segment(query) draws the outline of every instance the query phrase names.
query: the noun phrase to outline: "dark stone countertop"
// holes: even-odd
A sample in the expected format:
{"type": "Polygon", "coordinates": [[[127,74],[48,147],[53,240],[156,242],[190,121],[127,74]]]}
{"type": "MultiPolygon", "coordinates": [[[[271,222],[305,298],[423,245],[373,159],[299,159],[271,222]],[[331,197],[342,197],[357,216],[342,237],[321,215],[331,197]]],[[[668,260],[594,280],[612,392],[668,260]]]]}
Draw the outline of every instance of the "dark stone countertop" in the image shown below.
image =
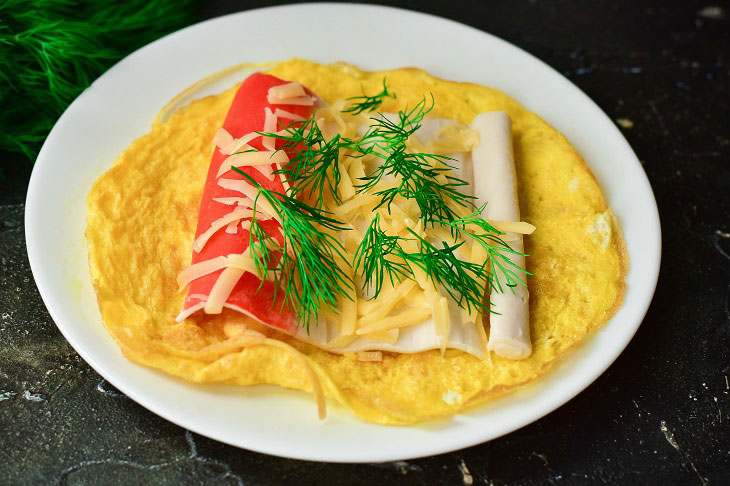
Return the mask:
{"type": "MultiPolygon", "coordinates": [[[[494,441],[457,452],[405,462],[363,465],[320,464],[277,458],[234,448],[186,431],[150,413],[108,385],[70,347],[54,325],[37,292],[26,258],[23,222],[25,189],[31,168],[15,156],[1,155],[5,176],[0,187],[0,484],[234,484],[331,483],[364,484],[395,482],[406,484],[730,484],[730,64],[730,5],[679,1],[680,6],[619,0],[594,2],[474,1],[455,2],[401,2],[402,7],[424,10],[478,27],[514,43],[552,65],[579,86],[617,122],[644,164],[657,198],[663,226],[663,263],[654,302],[635,338],[609,370],[579,396],[541,420],[494,441]]],[[[202,7],[202,18],[240,10],[241,3],[216,1],[202,7]]],[[[248,8],[264,2],[248,2],[248,8]]]]}

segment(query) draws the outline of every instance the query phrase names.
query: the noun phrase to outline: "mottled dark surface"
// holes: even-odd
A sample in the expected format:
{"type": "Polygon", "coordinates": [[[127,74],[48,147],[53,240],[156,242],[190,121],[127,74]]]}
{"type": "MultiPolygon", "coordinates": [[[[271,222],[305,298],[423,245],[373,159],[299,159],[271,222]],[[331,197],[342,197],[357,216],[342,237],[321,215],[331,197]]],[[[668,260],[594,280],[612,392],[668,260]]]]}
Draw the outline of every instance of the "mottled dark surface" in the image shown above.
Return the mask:
{"type": "MultiPolygon", "coordinates": [[[[379,482],[465,484],[730,484],[730,93],[728,54],[730,47],[730,5],[686,1],[675,7],[660,1],[651,6],[616,0],[603,2],[543,1],[443,2],[429,9],[415,1],[401,3],[408,8],[426,10],[491,32],[535,54],[571,79],[616,120],[643,163],[654,189],[662,218],[664,254],[656,297],[637,335],[609,371],[571,402],[534,424],[492,442],[450,454],[405,462],[364,465],[332,465],[281,459],[233,448],[191,433],[158,418],[112,388],[79,358],[56,328],[41,302],[28,266],[23,231],[24,196],[30,167],[5,153],[0,158],[6,177],[0,184],[0,484],[239,484],[326,483],[371,484],[379,482]]],[[[205,4],[200,16],[211,17],[243,8],[244,3],[219,1],[205,4]]],[[[265,2],[248,2],[248,8],[265,2]]]]}

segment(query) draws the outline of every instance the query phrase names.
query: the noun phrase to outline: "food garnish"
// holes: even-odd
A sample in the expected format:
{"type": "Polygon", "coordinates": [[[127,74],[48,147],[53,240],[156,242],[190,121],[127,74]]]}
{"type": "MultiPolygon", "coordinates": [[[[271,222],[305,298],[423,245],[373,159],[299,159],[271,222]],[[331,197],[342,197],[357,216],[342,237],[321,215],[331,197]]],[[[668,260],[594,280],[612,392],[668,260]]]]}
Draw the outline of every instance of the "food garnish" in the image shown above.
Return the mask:
{"type": "MultiPolygon", "coordinates": [[[[461,191],[468,183],[452,174],[454,167],[449,166],[450,156],[410,151],[406,144],[419,129],[424,118],[434,107],[434,98],[428,103],[425,96],[419,103],[390,117],[380,114],[371,118],[367,131],[359,138],[349,138],[337,133],[327,141],[318,124],[316,111],[309,119],[293,125],[279,133],[261,132],[262,136],[285,140],[284,150],[300,150],[289,164],[276,172],[287,178],[290,186],[287,196],[295,197],[304,193],[315,202],[317,214],[321,214],[327,190],[335,204],[342,204],[337,189],[341,178],[339,167],[341,157],[378,157],[384,161],[354,185],[357,194],[369,193],[381,198],[374,208],[386,207],[389,214],[395,197],[416,201],[423,227],[441,225],[450,231],[454,241],[435,246],[411,229],[408,237],[387,234],[379,225],[380,216],[376,213],[355,253],[355,260],[349,263],[362,278],[363,286],[375,285],[370,300],[379,297],[385,275],[393,286],[404,278],[415,279],[412,267],[418,266],[434,284],[443,286],[459,306],[468,310],[498,312],[490,308],[484,294],[486,288],[493,288],[500,292],[505,290],[496,275],[501,274],[508,288],[527,284],[521,275],[529,273],[504,255],[516,252],[499,236],[504,235],[480,216],[487,204],[477,209],[473,202],[475,197],[461,191]],[[472,262],[458,256],[458,249],[465,243],[457,241],[462,235],[474,240],[484,248],[487,257],[483,263],[472,262]],[[399,243],[404,240],[417,241],[418,252],[405,252],[399,243]],[[395,179],[396,183],[383,188],[383,178],[395,179]],[[474,210],[462,216],[464,209],[474,210]]],[[[376,95],[351,98],[359,101],[340,112],[356,114],[377,109],[385,97],[396,97],[395,93],[390,93],[384,78],[382,92],[376,95]]],[[[307,329],[310,315],[317,315],[319,306],[307,305],[307,329]]],[[[330,218],[327,222],[336,221],[337,226],[328,229],[343,231],[342,223],[330,218]]],[[[329,298],[322,301],[334,308],[335,302],[329,298]]],[[[345,274],[335,273],[337,278],[346,279],[345,274]]],[[[297,266],[300,274],[307,266],[297,266]]]]}
{"type": "Polygon", "coordinates": [[[273,277],[276,292],[282,289],[285,294],[281,305],[290,305],[296,310],[299,320],[309,332],[310,321],[317,318],[321,306],[327,306],[337,312],[338,296],[348,298],[353,283],[337,262],[344,259],[341,244],[333,235],[324,230],[340,231],[347,230],[340,222],[332,218],[323,210],[310,206],[289,194],[285,194],[264,188],[250,176],[234,166],[232,169],[242,175],[258,192],[253,202],[253,213],[250,221],[249,248],[259,275],[266,279],[273,277]],[[270,236],[259,223],[256,210],[261,197],[276,213],[281,224],[282,242],[270,236]]]}

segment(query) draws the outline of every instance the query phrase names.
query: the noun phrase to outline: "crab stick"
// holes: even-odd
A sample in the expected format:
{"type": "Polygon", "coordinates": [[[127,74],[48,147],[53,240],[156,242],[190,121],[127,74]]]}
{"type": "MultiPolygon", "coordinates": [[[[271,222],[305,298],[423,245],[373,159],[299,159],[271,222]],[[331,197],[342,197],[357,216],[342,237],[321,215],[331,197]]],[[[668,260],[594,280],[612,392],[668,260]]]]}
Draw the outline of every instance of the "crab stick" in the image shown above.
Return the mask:
{"type": "MultiPolygon", "coordinates": [[[[479,132],[480,142],[472,151],[472,158],[474,169],[474,194],[480,201],[487,204],[483,216],[489,220],[504,221],[520,221],[516,176],[513,155],[511,128],[511,120],[505,112],[488,112],[477,115],[470,126],[479,132]]],[[[490,305],[493,312],[490,316],[490,331],[487,348],[500,356],[514,360],[527,358],[532,352],[530,336],[528,309],[528,289],[521,284],[511,289],[501,280],[502,292],[493,289],[489,297],[490,305]]],[[[523,254],[523,242],[522,235],[508,232],[505,239],[513,250],[523,254]]],[[[520,255],[509,254],[510,260],[521,268],[525,268],[525,258],[520,255]]]]}
{"type": "MultiPolygon", "coordinates": [[[[251,197],[257,191],[238,173],[226,168],[225,164],[238,166],[265,188],[284,193],[286,181],[279,175],[273,174],[284,162],[290,160],[295,154],[274,151],[282,147],[284,141],[261,137],[255,132],[272,131],[296,121],[309,118],[313,112],[314,106],[298,103],[302,96],[316,98],[309,90],[269,75],[254,73],[243,82],[235,95],[222,127],[218,132],[201,200],[191,266],[186,272],[187,292],[178,320],[182,320],[196,312],[219,313],[225,308],[233,309],[268,325],[290,332],[297,327],[296,312],[289,306],[281,306],[282,292],[275,293],[274,283],[256,274],[248,251],[249,233],[247,222],[251,220],[251,197]],[[290,92],[296,95],[295,103],[287,103],[286,95],[290,92]],[[272,88],[278,95],[273,105],[269,100],[272,88]],[[246,153],[233,156],[231,147],[246,153]],[[271,156],[271,163],[263,159],[271,156]],[[240,221],[240,231],[235,227],[240,221]],[[259,150],[255,154],[247,150],[259,150]]],[[[283,244],[280,222],[259,198],[259,221],[265,232],[283,244]]]]}

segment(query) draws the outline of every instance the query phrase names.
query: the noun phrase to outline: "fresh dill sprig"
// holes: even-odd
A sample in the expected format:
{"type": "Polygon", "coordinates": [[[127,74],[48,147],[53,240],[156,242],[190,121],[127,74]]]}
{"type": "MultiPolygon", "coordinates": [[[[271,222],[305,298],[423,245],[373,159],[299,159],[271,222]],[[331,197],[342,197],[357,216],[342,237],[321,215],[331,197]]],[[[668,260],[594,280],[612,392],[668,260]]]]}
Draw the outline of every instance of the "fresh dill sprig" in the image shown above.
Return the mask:
{"type": "Polygon", "coordinates": [[[394,149],[386,161],[363,179],[366,182],[357,188],[361,191],[371,190],[386,175],[399,176],[397,186],[375,191],[374,195],[382,197],[376,208],[384,206],[390,211],[390,207],[397,196],[414,200],[419,208],[425,226],[432,225],[437,220],[450,220],[456,218],[456,213],[448,204],[449,200],[466,207],[471,201],[472,197],[458,191],[459,187],[466,185],[467,183],[448,174],[450,167],[434,167],[431,162],[436,160],[443,161],[444,157],[436,155],[418,153],[414,154],[406,152],[404,146],[394,149]],[[443,176],[443,180],[438,176],[443,176]]]}
{"type": "Polygon", "coordinates": [[[196,21],[199,0],[130,0],[123,2],[91,0],[1,0],[0,5],[0,125],[0,150],[20,153],[30,161],[34,160],[42,142],[57,119],[66,108],[93,80],[125,55],[161,36],[196,21]]]}
{"type": "Polygon", "coordinates": [[[485,291],[492,277],[486,264],[473,263],[459,259],[455,253],[465,242],[450,244],[442,241],[442,248],[436,247],[410,228],[407,229],[418,242],[420,251],[416,253],[409,253],[403,252],[399,255],[406,261],[419,267],[424,271],[434,284],[441,285],[457,303],[461,307],[470,311],[474,309],[481,312],[488,311],[489,307],[485,303],[485,291]]]}
{"type": "Polygon", "coordinates": [[[371,112],[378,108],[387,96],[396,100],[396,94],[388,91],[386,79],[384,77],[383,82],[383,88],[381,92],[373,96],[368,96],[364,94],[361,96],[357,96],[346,99],[349,101],[354,101],[350,107],[341,111],[344,113],[351,113],[356,115],[366,111],[371,112]]]}
{"type": "Polygon", "coordinates": [[[487,204],[485,204],[467,216],[451,220],[442,220],[436,222],[450,228],[453,234],[459,234],[471,238],[484,249],[487,255],[486,260],[492,278],[489,279],[490,288],[499,292],[504,291],[500,281],[504,281],[506,286],[513,290],[518,285],[527,285],[521,274],[533,275],[528,271],[510,260],[509,255],[529,256],[511,248],[501,237],[504,233],[498,230],[487,221],[480,216],[487,204]],[[476,226],[476,231],[471,228],[476,226]],[[502,276],[496,279],[495,276],[502,276]]]}
{"type": "Polygon", "coordinates": [[[368,131],[362,138],[363,142],[372,139],[376,140],[381,139],[388,145],[399,144],[405,144],[408,138],[412,135],[419,129],[424,118],[433,109],[435,101],[432,95],[430,107],[425,97],[409,111],[400,111],[397,113],[398,121],[392,120],[380,113],[379,116],[370,118],[374,122],[370,127],[368,131]]]}
{"type": "MultiPolygon", "coordinates": [[[[398,113],[397,118],[381,115],[371,118],[372,124],[360,139],[351,139],[337,134],[327,142],[318,126],[314,115],[309,119],[289,127],[286,134],[263,134],[285,139],[285,149],[298,153],[287,166],[278,172],[287,177],[291,185],[290,198],[307,191],[316,201],[309,214],[325,216],[323,194],[328,188],[339,205],[337,187],[340,181],[339,162],[341,150],[347,150],[350,157],[374,156],[383,159],[383,163],[361,179],[361,184],[355,186],[358,193],[372,191],[381,198],[375,209],[385,207],[389,211],[397,196],[416,201],[425,227],[440,225],[449,229],[454,240],[459,236],[472,239],[484,249],[487,255],[483,264],[460,259],[456,253],[466,242],[451,243],[443,242],[439,248],[409,228],[412,238],[388,235],[380,226],[380,215],[376,214],[356,251],[353,267],[364,279],[363,286],[374,286],[374,299],[379,295],[386,279],[393,285],[405,278],[414,279],[413,268],[421,268],[435,285],[441,286],[463,308],[490,311],[484,296],[488,289],[504,292],[502,281],[510,288],[526,283],[520,274],[530,274],[510,260],[509,254],[518,254],[500,236],[504,235],[481,217],[484,206],[462,218],[452,206],[474,207],[474,197],[458,191],[468,183],[451,174],[450,158],[442,155],[410,152],[407,147],[408,140],[420,127],[425,116],[433,109],[434,101],[424,97],[415,107],[398,113]],[[400,241],[413,240],[418,242],[419,251],[414,253],[404,252],[400,241]],[[383,179],[397,181],[393,187],[375,190],[383,179]]],[[[299,306],[312,301],[302,315],[312,317],[323,303],[333,308],[334,296],[345,294],[344,289],[323,292],[324,296],[316,301],[316,285],[326,281],[334,288],[336,278],[344,273],[335,271],[334,255],[340,255],[341,245],[337,242],[336,251],[331,250],[323,257],[331,262],[324,277],[304,277],[313,289],[300,295],[296,283],[285,280],[287,275],[307,273],[307,267],[288,262],[286,248],[281,249],[281,260],[274,271],[284,288],[288,301],[299,306]],[[332,273],[334,280],[325,280],[332,273]]],[[[266,243],[263,230],[256,237],[260,249],[251,249],[262,269],[272,265],[272,257],[263,255],[270,250],[271,242],[266,243]]],[[[367,97],[356,97],[364,103],[375,101],[367,97]]]]}
{"type": "Polygon", "coordinates": [[[321,208],[324,203],[324,192],[327,187],[335,202],[339,204],[340,200],[337,190],[341,177],[339,165],[339,153],[342,143],[340,134],[335,135],[330,141],[326,140],[318,125],[314,113],[309,119],[287,126],[285,134],[265,133],[260,134],[281,139],[285,142],[281,150],[297,153],[287,165],[274,173],[283,175],[289,183],[291,188],[289,194],[293,196],[308,192],[310,198],[314,198],[316,207],[321,208]]]}
{"type": "Polygon", "coordinates": [[[459,259],[456,252],[465,242],[450,244],[443,242],[443,248],[437,247],[409,228],[412,238],[388,235],[380,227],[376,216],[357,250],[355,268],[364,278],[363,288],[368,285],[375,286],[375,291],[371,299],[377,298],[387,275],[392,285],[404,278],[414,280],[413,267],[420,267],[432,282],[443,287],[459,306],[480,311],[489,310],[485,303],[485,291],[491,279],[488,265],[473,263],[459,259]],[[401,242],[414,239],[419,243],[419,252],[409,253],[402,248],[401,242]]]}
{"type": "Polygon", "coordinates": [[[336,231],[348,230],[339,221],[329,216],[328,212],[308,205],[292,196],[264,188],[242,170],[232,167],[259,191],[254,201],[249,241],[253,259],[264,280],[273,274],[276,292],[283,288],[284,295],[282,305],[291,305],[297,312],[298,321],[309,331],[311,321],[316,319],[323,305],[337,312],[338,298],[342,296],[350,298],[349,290],[353,289],[351,279],[337,263],[337,259],[344,261],[343,250],[340,241],[320,228],[336,231]],[[262,197],[279,216],[283,238],[283,244],[268,236],[256,218],[256,207],[262,197]]]}
{"type": "Polygon", "coordinates": [[[402,250],[399,245],[400,237],[387,235],[380,227],[380,215],[376,213],[355,253],[354,264],[355,273],[359,271],[365,277],[363,288],[373,284],[374,290],[373,300],[379,295],[386,275],[393,286],[405,277],[412,278],[412,271],[402,258],[402,250]]]}
{"type": "Polygon", "coordinates": [[[406,142],[420,127],[424,116],[434,108],[433,96],[429,106],[425,97],[410,111],[399,111],[397,120],[392,120],[382,115],[372,118],[374,122],[368,131],[355,146],[361,155],[375,155],[385,159],[383,163],[362,179],[363,183],[356,186],[358,193],[371,191],[385,176],[394,176],[400,179],[397,186],[378,191],[373,194],[381,197],[381,201],[376,207],[386,206],[389,210],[396,196],[415,200],[421,213],[425,225],[433,224],[435,220],[452,220],[458,217],[448,202],[453,202],[463,207],[473,206],[473,197],[457,190],[468,183],[451,175],[452,166],[447,162],[454,159],[442,155],[423,153],[412,153],[407,150],[406,142]]]}

